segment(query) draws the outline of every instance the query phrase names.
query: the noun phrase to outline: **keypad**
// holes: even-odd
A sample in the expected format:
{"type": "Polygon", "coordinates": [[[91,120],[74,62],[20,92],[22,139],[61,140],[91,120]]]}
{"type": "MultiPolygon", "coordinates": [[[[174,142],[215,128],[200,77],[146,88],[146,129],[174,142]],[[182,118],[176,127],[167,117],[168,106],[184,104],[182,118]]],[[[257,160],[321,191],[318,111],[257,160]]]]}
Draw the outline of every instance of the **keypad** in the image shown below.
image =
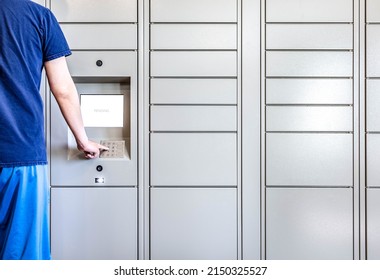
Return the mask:
{"type": "Polygon", "coordinates": [[[105,146],[109,148],[109,150],[107,151],[102,151],[99,157],[102,158],[122,158],[124,157],[124,153],[125,141],[121,140],[113,141],[115,140],[102,140],[101,139],[100,144],[105,146]]]}

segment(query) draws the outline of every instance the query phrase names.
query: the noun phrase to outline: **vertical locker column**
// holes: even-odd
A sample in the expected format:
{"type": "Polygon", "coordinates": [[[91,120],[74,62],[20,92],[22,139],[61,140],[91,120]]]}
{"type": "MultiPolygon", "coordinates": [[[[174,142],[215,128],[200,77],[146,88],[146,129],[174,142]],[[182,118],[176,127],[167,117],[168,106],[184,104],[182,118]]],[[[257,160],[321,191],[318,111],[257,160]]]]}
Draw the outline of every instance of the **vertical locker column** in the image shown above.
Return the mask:
{"type": "Polygon", "coordinates": [[[380,162],[380,116],[379,112],[380,100],[380,53],[379,49],[380,45],[380,14],[378,13],[380,6],[380,1],[376,0],[367,0],[366,3],[366,91],[366,171],[366,204],[367,222],[366,226],[367,236],[366,245],[367,243],[367,259],[380,259],[380,224],[379,220],[380,210],[380,174],[379,170],[380,162]]]}
{"type": "Polygon", "coordinates": [[[265,105],[265,175],[264,186],[266,195],[265,252],[267,259],[353,259],[353,254],[353,71],[353,2],[345,0],[317,0],[304,2],[295,0],[266,0],[265,21],[265,105]]]}
{"type": "Polygon", "coordinates": [[[72,55],[67,58],[68,66],[79,93],[85,128],[90,139],[106,143],[119,143],[117,152],[110,151],[91,161],[83,159],[73,147],[73,140],[54,100],[51,101],[51,158],[50,162],[51,172],[51,247],[53,259],[138,259],[138,231],[137,130],[137,0],[114,1],[98,0],[100,1],[50,0],[50,7],[57,18],[72,50],[72,55]]]}
{"type": "Polygon", "coordinates": [[[237,259],[238,249],[237,226],[238,174],[237,176],[238,140],[238,0],[155,0],[150,2],[150,259],[237,259]]]}

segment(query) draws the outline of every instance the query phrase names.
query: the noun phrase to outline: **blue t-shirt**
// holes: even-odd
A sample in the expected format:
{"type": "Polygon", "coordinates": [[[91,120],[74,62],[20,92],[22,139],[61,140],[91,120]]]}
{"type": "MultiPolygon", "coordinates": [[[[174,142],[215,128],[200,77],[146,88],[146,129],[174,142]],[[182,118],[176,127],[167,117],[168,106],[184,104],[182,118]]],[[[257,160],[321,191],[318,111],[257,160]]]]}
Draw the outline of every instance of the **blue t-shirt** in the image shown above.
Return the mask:
{"type": "Polygon", "coordinates": [[[0,0],[0,167],[22,166],[43,164],[47,163],[46,149],[44,133],[44,111],[43,102],[39,92],[42,72],[44,62],[72,54],[58,23],[50,10],[29,0],[0,0]]]}

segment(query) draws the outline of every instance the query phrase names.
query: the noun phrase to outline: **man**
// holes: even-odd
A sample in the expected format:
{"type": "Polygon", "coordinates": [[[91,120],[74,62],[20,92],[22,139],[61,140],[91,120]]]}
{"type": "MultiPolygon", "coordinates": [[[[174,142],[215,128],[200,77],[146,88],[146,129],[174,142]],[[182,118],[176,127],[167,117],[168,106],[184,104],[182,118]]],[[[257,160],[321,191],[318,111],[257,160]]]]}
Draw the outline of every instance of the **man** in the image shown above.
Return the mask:
{"type": "Polygon", "coordinates": [[[78,149],[83,152],[88,159],[96,158],[101,150],[107,148],[88,140],[82,120],[77,92],[67,67],[65,56],[69,56],[71,52],[57,21],[49,10],[29,0],[0,0],[0,259],[50,259],[48,214],[49,188],[46,178],[47,165],[43,119],[43,103],[39,93],[41,73],[44,66],[49,83],[50,88],[60,107],[62,113],[76,140],[78,149]]]}

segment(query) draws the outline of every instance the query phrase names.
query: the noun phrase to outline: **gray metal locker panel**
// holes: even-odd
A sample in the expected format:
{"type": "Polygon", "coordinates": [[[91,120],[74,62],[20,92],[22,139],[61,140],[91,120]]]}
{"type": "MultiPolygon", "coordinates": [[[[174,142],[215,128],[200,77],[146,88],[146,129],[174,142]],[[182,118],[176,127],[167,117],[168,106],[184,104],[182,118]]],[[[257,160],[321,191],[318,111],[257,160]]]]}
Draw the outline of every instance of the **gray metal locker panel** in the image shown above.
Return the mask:
{"type": "Polygon", "coordinates": [[[180,260],[188,259],[192,260],[197,259],[209,259],[213,260],[217,259],[228,260],[237,259],[237,190],[231,188],[219,189],[215,188],[211,189],[177,188],[166,189],[164,188],[151,188],[151,259],[165,259],[170,260],[175,259],[180,260]]]}
{"type": "Polygon", "coordinates": [[[154,0],[150,1],[151,9],[150,18],[151,22],[237,22],[237,0],[180,0],[182,1],[174,0],[154,0]]]}
{"type": "Polygon", "coordinates": [[[353,25],[345,24],[266,24],[266,49],[344,49],[348,50],[353,48],[353,25]]]}
{"type": "Polygon", "coordinates": [[[380,221],[379,217],[380,213],[380,189],[367,189],[367,222],[366,220],[367,228],[367,259],[372,260],[380,260],[380,221]]]}
{"type": "Polygon", "coordinates": [[[137,25],[133,24],[63,24],[61,27],[63,31],[71,49],[76,50],[85,49],[83,50],[109,49],[107,50],[114,49],[118,50],[127,49],[137,49],[137,25]]]}
{"type": "Polygon", "coordinates": [[[59,22],[133,22],[137,22],[137,0],[96,0],[96,2],[92,0],[51,0],[51,9],[57,18],[59,22]]]}
{"type": "Polygon", "coordinates": [[[266,79],[266,104],[353,104],[353,81],[350,79],[266,79]]]}
{"type": "Polygon", "coordinates": [[[55,101],[51,101],[51,147],[50,151],[51,159],[51,186],[99,186],[94,178],[105,178],[105,184],[115,186],[135,186],[137,182],[137,114],[137,90],[136,78],[137,52],[96,52],[78,51],[68,58],[69,67],[74,78],[77,83],[78,90],[81,95],[90,94],[100,94],[104,95],[111,94],[124,95],[124,102],[123,127],[93,127],[85,129],[90,138],[97,141],[104,140],[125,140],[125,157],[112,160],[102,158],[89,161],[80,158],[74,139],[70,133],[55,101]],[[96,169],[97,164],[101,164],[105,167],[100,174],[96,169]],[[96,66],[96,59],[103,59],[103,67],[96,66]],[[79,174],[83,176],[67,176],[67,174],[79,174]],[[91,65],[87,69],[84,64],[91,65]],[[110,65],[116,63],[116,68],[110,65]]]}
{"type": "Polygon", "coordinates": [[[353,136],[350,134],[334,134],[328,133],[310,134],[300,133],[296,134],[282,133],[267,133],[266,138],[266,185],[271,186],[343,186],[345,187],[353,185],[353,136]]]}
{"type": "Polygon", "coordinates": [[[353,205],[352,201],[353,197],[353,191],[351,188],[337,189],[293,189],[289,188],[285,189],[278,189],[268,188],[266,191],[267,200],[266,209],[266,253],[267,259],[277,259],[282,260],[289,259],[298,260],[313,259],[317,260],[324,259],[353,259],[353,205]]]}
{"type": "Polygon", "coordinates": [[[367,22],[371,22],[376,23],[380,22],[380,16],[379,12],[380,8],[380,1],[378,0],[366,0],[366,5],[367,9],[366,10],[366,14],[367,22]]]}
{"type": "Polygon", "coordinates": [[[135,73],[135,71],[137,60],[137,53],[133,51],[73,51],[73,54],[67,58],[68,67],[72,76],[81,77],[79,76],[87,77],[91,76],[92,77],[106,76],[117,77],[129,77],[131,73],[135,73]],[[102,66],[97,66],[97,61],[102,60],[102,66]]]}
{"type": "Polygon", "coordinates": [[[266,0],[266,21],[269,22],[353,22],[353,4],[352,0],[266,0]]]}
{"type": "Polygon", "coordinates": [[[108,259],[137,259],[137,189],[133,188],[52,188],[51,193],[51,242],[52,258],[57,260],[62,259],[97,259],[101,260],[108,259]]]}
{"type": "Polygon", "coordinates": [[[367,134],[367,186],[370,187],[379,187],[380,185],[380,174],[379,170],[380,164],[380,134],[367,134]]]}
{"type": "Polygon", "coordinates": [[[150,39],[151,49],[171,49],[175,50],[184,49],[204,49],[202,50],[211,49],[237,49],[237,24],[153,24],[151,27],[151,37],[150,39]]]}
{"type": "Polygon", "coordinates": [[[237,137],[235,133],[151,133],[151,167],[151,186],[237,186],[237,137]]]}
{"type": "Polygon", "coordinates": [[[151,79],[151,93],[150,100],[152,104],[237,104],[237,79],[183,79],[177,78],[179,79],[151,79]]]}
{"type": "Polygon", "coordinates": [[[366,43],[367,49],[367,57],[366,61],[367,69],[367,76],[370,77],[376,77],[380,76],[380,37],[380,26],[378,25],[367,25],[367,37],[366,35],[367,41],[367,45],[366,43]]]}
{"type": "Polygon", "coordinates": [[[299,51],[295,52],[289,51],[266,51],[266,73],[267,77],[280,77],[284,76],[289,77],[300,76],[311,77],[315,76],[322,77],[352,77],[352,60],[353,56],[352,52],[344,51],[340,52],[336,51],[335,52],[321,51],[299,51]]]}
{"type": "Polygon", "coordinates": [[[188,51],[155,51],[151,53],[151,76],[156,77],[183,77],[200,76],[215,77],[219,76],[224,77],[236,77],[237,73],[237,53],[234,51],[198,51],[194,52],[188,51]]]}
{"type": "Polygon", "coordinates": [[[309,131],[350,132],[353,130],[352,115],[352,106],[328,106],[324,107],[320,106],[266,106],[266,131],[309,131]]]}
{"type": "Polygon", "coordinates": [[[236,106],[164,106],[160,105],[158,106],[151,106],[151,118],[150,122],[151,126],[151,131],[237,131],[237,110],[236,106]]]}
{"type": "Polygon", "coordinates": [[[378,80],[367,80],[367,103],[366,101],[367,109],[367,131],[374,132],[380,132],[380,109],[379,111],[380,105],[380,81],[378,80]]]}

